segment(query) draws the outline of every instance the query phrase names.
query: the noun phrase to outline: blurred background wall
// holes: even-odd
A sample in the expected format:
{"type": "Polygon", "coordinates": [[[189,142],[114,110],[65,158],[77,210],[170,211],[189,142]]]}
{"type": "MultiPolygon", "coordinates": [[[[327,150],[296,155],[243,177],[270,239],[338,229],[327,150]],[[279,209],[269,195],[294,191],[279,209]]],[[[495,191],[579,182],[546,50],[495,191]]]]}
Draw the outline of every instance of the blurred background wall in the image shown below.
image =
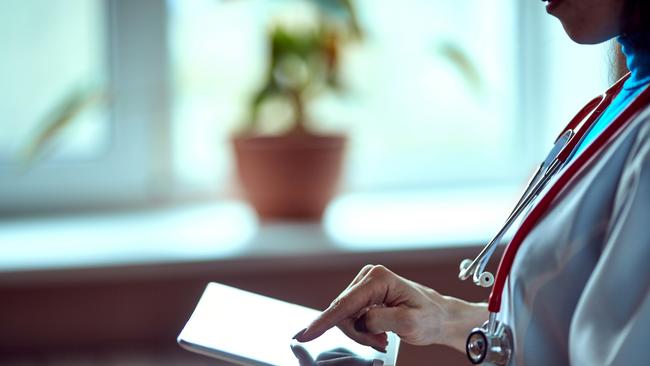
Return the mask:
{"type": "MultiPolygon", "coordinates": [[[[325,306],[365,263],[384,263],[404,275],[447,293],[479,301],[488,293],[456,280],[457,262],[489,238],[528,175],[570,117],[608,84],[609,45],[579,46],[572,43],[539,2],[506,0],[500,2],[425,0],[168,0],[3,0],[0,4],[0,299],[0,361],[19,363],[208,363],[176,349],[173,341],[207,281],[220,281],[317,308],[325,306]]],[[[399,364],[465,364],[464,357],[440,347],[403,347],[399,364]]]]}

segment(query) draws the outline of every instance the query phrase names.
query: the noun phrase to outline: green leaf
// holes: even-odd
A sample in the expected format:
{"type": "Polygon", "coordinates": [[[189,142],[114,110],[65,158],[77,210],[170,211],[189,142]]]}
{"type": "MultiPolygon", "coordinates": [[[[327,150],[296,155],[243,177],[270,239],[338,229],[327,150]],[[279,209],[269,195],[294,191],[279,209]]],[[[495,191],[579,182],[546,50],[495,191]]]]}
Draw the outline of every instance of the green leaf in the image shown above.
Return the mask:
{"type": "Polygon", "coordinates": [[[40,126],[40,130],[25,146],[21,154],[23,162],[27,165],[31,164],[47,145],[69,127],[82,112],[94,105],[106,99],[105,93],[102,89],[94,88],[79,88],[72,91],[56,104],[51,112],[44,116],[40,126]]]}

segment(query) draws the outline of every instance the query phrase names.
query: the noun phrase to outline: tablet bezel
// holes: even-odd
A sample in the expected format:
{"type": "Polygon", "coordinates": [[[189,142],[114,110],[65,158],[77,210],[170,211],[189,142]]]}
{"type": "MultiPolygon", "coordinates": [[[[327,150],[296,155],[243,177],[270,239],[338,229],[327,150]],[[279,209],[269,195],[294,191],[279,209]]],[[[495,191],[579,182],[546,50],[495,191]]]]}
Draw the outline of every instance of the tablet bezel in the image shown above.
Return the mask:
{"type": "MultiPolygon", "coordinates": [[[[203,301],[209,296],[214,296],[218,292],[224,292],[235,291],[239,294],[246,294],[259,301],[261,299],[272,302],[276,305],[283,303],[293,307],[299,306],[294,304],[222,284],[214,282],[210,282],[206,287],[190,318],[179,335],[177,339],[178,344],[186,350],[242,366],[287,366],[274,364],[231,353],[225,350],[206,346],[200,342],[188,340],[186,334],[192,333],[190,328],[194,326],[195,322],[201,322],[197,318],[197,314],[203,301]]],[[[389,333],[389,345],[385,354],[378,352],[374,352],[372,356],[374,359],[373,366],[395,366],[399,345],[399,337],[392,333],[389,333]]],[[[300,306],[302,308],[312,311],[317,315],[317,310],[300,306]]],[[[289,347],[289,339],[286,346],[289,347]]]]}

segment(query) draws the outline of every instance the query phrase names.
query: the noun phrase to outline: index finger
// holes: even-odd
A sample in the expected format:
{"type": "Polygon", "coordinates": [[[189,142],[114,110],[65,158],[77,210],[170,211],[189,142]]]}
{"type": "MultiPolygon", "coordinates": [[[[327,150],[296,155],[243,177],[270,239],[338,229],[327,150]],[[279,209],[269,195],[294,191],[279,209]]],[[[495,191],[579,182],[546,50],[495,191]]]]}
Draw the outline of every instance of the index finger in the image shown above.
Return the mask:
{"type": "Polygon", "coordinates": [[[296,339],[302,342],[310,341],[318,337],[345,319],[353,317],[363,309],[367,307],[378,303],[381,298],[382,302],[387,292],[387,284],[381,281],[368,280],[364,279],[348,289],[340,296],[307,327],[296,339]]]}

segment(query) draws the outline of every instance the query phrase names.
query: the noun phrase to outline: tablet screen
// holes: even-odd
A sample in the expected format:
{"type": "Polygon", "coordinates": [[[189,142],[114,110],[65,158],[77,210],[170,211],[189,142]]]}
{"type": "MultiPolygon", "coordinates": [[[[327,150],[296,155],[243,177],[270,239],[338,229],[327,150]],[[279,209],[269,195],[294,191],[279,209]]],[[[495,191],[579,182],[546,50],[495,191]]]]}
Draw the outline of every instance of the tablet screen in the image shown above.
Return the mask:
{"type": "Polygon", "coordinates": [[[389,334],[389,348],[387,354],[380,353],[369,347],[357,344],[335,327],[316,340],[308,343],[298,343],[292,340],[295,333],[307,325],[318,316],[319,311],[215,283],[210,283],[201,298],[193,314],[178,338],[179,344],[191,350],[242,365],[277,365],[286,366],[295,365],[306,366],[325,359],[338,359],[341,366],[350,365],[394,365],[399,339],[393,334],[389,334]]]}

